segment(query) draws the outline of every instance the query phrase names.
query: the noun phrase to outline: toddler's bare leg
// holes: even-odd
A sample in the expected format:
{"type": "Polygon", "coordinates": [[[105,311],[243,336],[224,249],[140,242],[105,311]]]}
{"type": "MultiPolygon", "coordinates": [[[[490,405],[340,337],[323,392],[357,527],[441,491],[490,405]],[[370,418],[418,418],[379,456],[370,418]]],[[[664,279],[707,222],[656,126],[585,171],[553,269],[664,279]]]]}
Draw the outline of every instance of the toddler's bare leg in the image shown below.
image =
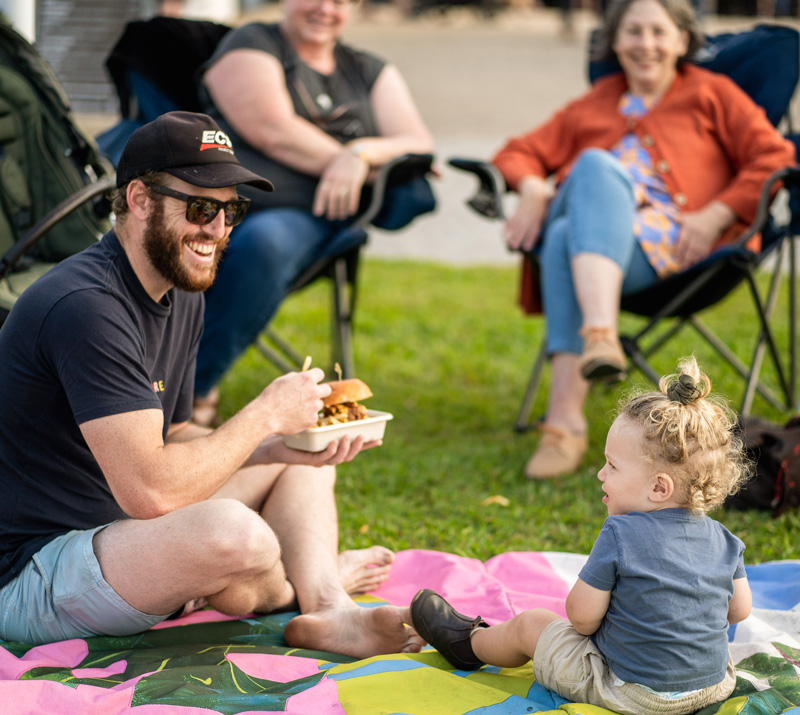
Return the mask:
{"type": "Polygon", "coordinates": [[[487,628],[478,628],[471,633],[471,645],[476,656],[485,663],[499,667],[519,667],[531,660],[542,632],[546,626],[560,617],[547,609],[533,609],[524,612],[503,623],[487,628]]]}

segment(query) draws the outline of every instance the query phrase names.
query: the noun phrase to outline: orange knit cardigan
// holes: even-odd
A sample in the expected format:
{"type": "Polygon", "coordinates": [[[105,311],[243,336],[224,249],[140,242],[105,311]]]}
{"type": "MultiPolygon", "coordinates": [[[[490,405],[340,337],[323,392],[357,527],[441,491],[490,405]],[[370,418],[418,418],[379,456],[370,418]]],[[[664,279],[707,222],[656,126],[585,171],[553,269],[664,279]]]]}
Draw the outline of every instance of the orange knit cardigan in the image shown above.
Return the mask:
{"type": "MultiPolygon", "coordinates": [[[[588,148],[611,149],[627,132],[633,132],[650,155],[654,169],[660,174],[676,206],[687,212],[699,210],[715,198],[735,211],[738,221],[723,234],[717,246],[733,241],[755,217],[762,184],[772,172],[796,162],[794,145],[782,137],[767,119],[765,113],[730,78],[690,65],[682,65],[672,85],[656,106],[640,119],[622,117],[618,110],[619,99],[627,88],[625,76],[619,73],[598,80],[586,94],[566,106],[540,127],[523,136],[511,139],[492,159],[512,190],[526,176],[555,177],[557,182],[562,181],[581,152],[588,148]]],[[[523,306],[530,312],[539,312],[531,291],[529,270],[523,278],[523,306]]],[[[760,236],[748,245],[753,250],[760,249],[760,236]]]]}

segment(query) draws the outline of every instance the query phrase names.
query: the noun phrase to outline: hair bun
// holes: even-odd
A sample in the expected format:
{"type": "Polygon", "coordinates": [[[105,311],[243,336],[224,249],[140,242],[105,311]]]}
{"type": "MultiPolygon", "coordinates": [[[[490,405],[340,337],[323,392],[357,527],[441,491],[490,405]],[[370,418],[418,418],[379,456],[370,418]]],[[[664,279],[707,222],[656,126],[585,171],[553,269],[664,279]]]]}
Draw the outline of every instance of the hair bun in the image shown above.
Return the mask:
{"type": "Polygon", "coordinates": [[[667,388],[666,393],[671,400],[686,405],[696,401],[702,397],[702,391],[693,377],[687,374],[682,374],[676,379],[671,381],[667,388]]]}

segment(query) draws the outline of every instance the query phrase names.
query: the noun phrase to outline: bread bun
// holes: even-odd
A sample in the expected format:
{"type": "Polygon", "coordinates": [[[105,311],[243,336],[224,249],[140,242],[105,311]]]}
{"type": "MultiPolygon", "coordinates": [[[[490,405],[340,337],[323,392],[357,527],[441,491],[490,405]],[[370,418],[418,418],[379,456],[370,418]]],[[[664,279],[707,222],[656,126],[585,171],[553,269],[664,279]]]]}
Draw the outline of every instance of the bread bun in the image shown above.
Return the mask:
{"type": "Polygon", "coordinates": [[[327,406],[348,402],[357,402],[372,396],[373,394],[370,389],[363,381],[355,378],[328,382],[331,388],[331,394],[323,400],[324,405],[327,406]]]}

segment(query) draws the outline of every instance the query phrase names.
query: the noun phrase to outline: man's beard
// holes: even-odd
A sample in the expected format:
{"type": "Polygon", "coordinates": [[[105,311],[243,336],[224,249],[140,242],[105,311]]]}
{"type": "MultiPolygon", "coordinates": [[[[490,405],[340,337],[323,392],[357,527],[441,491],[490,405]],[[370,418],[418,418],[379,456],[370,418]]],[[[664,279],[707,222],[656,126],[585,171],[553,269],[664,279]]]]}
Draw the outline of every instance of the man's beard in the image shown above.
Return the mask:
{"type": "MultiPolygon", "coordinates": [[[[144,246],[149,260],[154,268],[169,282],[178,289],[190,292],[201,292],[209,288],[215,279],[219,263],[229,240],[227,237],[217,240],[213,263],[207,267],[205,271],[199,268],[194,273],[188,270],[182,259],[182,249],[187,240],[194,239],[194,235],[180,234],[166,227],[164,220],[164,201],[160,198],[153,202],[153,209],[148,216],[144,232],[144,246]]],[[[202,236],[207,241],[209,236],[202,236]]]]}

